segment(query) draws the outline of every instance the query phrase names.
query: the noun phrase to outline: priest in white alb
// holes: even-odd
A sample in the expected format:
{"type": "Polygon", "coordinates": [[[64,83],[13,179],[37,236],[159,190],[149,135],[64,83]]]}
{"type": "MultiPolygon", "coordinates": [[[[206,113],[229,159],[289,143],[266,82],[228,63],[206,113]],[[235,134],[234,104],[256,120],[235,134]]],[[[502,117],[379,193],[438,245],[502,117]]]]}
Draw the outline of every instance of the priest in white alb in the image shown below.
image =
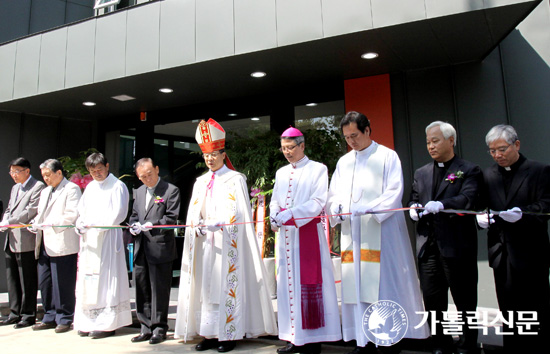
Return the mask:
{"type": "Polygon", "coordinates": [[[270,207],[270,216],[272,231],[279,231],[277,238],[277,293],[279,338],[288,342],[287,346],[278,349],[277,353],[298,353],[317,354],[321,352],[321,342],[339,341],[341,337],[340,317],[334,280],[333,267],[323,226],[320,218],[314,218],[320,216],[325,207],[328,191],[328,171],[325,165],[311,160],[304,154],[305,143],[303,134],[297,129],[291,127],[284,131],[281,137],[281,150],[289,163],[277,171],[270,207]]]}
{"type": "MultiPolygon", "coordinates": [[[[424,308],[411,245],[403,212],[371,213],[376,211],[402,208],[403,182],[401,164],[396,152],[371,140],[371,129],[369,121],[363,114],[351,111],[347,113],[340,124],[344,137],[352,150],[340,158],[330,183],[328,208],[334,216],[330,218],[332,224],[341,223],[342,316],[342,328],[344,341],[356,340],[357,345],[352,354],[376,353],[375,344],[387,347],[394,345],[402,338],[428,338],[429,332],[427,324],[418,326],[422,321],[424,308]],[[372,328],[370,323],[365,323],[366,310],[370,305],[383,300],[389,300],[401,306],[407,318],[406,324],[391,328],[392,333],[380,333],[384,328],[372,328]]],[[[394,317],[396,322],[402,317],[394,317]]]]}
{"type": "Polygon", "coordinates": [[[126,185],[109,172],[109,164],[102,153],[92,153],[85,161],[86,167],[93,179],[86,188],[79,202],[78,209],[78,218],[76,222],[76,231],[81,236],[76,289],[76,302],[74,326],[80,336],[89,336],[94,339],[103,338],[114,335],[116,329],[132,324],[128,276],[121,228],[98,228],[93,226],[117,226],[125,220],[128,210],[129,195],[126,185]]]}
{"type": "Polygon", "coordinates": [[[237,340],[265,335],[277,335],[277,326],[270,296],[265,282],[266,272],[255,236],[245,176],[233,170],[224,150],[225,146],[225,130],[214,120],[209,118],[208,122],[201,121],[197,129],[196,138],[209,171],[198,178],[195,182],[185,224],[197,226],[186,228],[180,280],[177,316],[174,336],[186,341],[198,336],[205,337],[194,349],[200,351],[215,349],[219,352],[228,352],[235,348],[237,340]]]}

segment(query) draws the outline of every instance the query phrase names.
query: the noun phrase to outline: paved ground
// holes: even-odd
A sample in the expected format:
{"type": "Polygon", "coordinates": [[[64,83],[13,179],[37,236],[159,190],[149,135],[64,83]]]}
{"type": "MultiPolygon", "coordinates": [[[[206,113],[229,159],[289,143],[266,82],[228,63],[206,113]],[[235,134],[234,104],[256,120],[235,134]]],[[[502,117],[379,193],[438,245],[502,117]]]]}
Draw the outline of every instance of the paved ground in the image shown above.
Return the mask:
{"type": "MultiPolygon", "coordinates": [[[[139,326],[135,318],[134,311],[134,325],[117,330],[115,336],[102,339],[95,339],[79,337],[75,331],[60,334],[56,334],[53,330],[33,331],[31,328],[15,329],[11,326],[0,326],[0,350],[1,354],[34,353],[46,354],[53,353],[103,354],[118,353],[143,353],[147,352],[164,353],[180,353],[191,352],[196,353],[193,346],[198,343],[199,339],[187,343],[173,338],[173,332],[168,332],[168,340],[158,345],[151,345],[147,342],[141,343],[131,343],[131,338],[139,333],[139,326]]],[[[286,344],[275,337],[266,337],[240,341],[233,353],[242,353],[275,354],[277,348],[286,344]]],[[[403,354],[427,354],[422,341],[404,340],[400,342],[403,354]]],[[[323,354],[345,354],[354,348],[352,343],[339,342],[335,344],[323,344],[323,354]]],[[[170,326],[172,330],[174,326],[177,299],[177,288],[174,288],[171,295],[170,326]]],[[[0,311],[3,316],[9,314],[8,303],[8,298],[6,293],[0,293],[0,311]]],[[[484,349],[484,353],[496,353],[496,350],[484,349]]],[[[41,317],[41,308],[39,304],[39,317],[41,317]]],[[[205,353],[215,353],[216,351],[210,350],[205,353]]],[[[274,303],[276,310],[276,301],[274,303]]]]}
{"type": "MultiPolygon", "coordinates": [[[[193,346],[200,341],[196,340],[188,343],[173,339],[172,333],[169,332],[169,339],[161,344],[151,345],[147,342],[141,343],[131,343],[130,339],[140,332],[137,328],[127,327],[117,330],[115,336],[102,339],[83,338],[78,336],[75,331],[60,334],[56,334],[53,330],[34,331],[30,328],[14,330],[12,326],[0,326],[0,344],[1,352],[7,354],[26,353],[39,353],[43,354],[52,353],[104,354],[111,353],[143,353],[147,352],[164,353],[184,353],[189,352],[196,353],[193,346]]],[[[273,338],[260,338],[240,341],[233,353],[242,353],[275,354],[277,348],[285,343],[273,338]]],[[[341,345],[323,345],[323,354],[345,354],[354,348],[341,345]]],[[[421,351],[413,351],[406,349],[401,354],[426,353],[421,351]]],[[[216,351],[210,350],[205,353],[215,353],[216,351]]]]}

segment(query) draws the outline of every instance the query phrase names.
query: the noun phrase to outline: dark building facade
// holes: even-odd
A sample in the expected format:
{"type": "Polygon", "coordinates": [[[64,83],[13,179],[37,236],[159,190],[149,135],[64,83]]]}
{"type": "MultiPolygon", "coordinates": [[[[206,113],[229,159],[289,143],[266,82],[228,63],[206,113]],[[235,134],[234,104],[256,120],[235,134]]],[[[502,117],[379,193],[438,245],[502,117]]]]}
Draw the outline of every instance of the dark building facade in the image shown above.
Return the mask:
{"type": "MultiPolygon", "coordinates": [[[[192,149],[197,120],[212,117],[233,131],[259,123],[279,132],[300,119],[342,114],[351,109],[365,112],[373,123],[373,140],[394,148],[401,157],[408,196],[413,171],[430,160],[425,147],[425,126],[436,119],[446,121],[458,128],[457,154],[486,168],[491,162],[483,137],[494,124],[507,123],[516,127],[522,142],[522,152],[530,158],[549,163],[550,139],[550,5],[549,1],[417,0],[177,0],[149,1],[96,17],[90,1],[59,2],[59,16],[46,20],[33,17],[40,1],[1,1],[0,27],[22,21],[27,25],[0,34],[0,61],[0,167],[18,155],[27,157],[33,164],[32,173],[39,178],[38,165],[47,158],[70,155],[94,146],[107,153],[116,173],[146,154],[162,161],[165,174],[175,180],[186,181],[193,176],[179,176],[188,156],[180,152],[192,149]],[[363,53],[377,53],[375,59],[362,59],[363,53]],[[251,77],[257,71],[265,72],[265,78],[251,77]],[[304,105],[318,103],[310,112],[304,105]],[[158,92],[162,88],[171,88],[171,93],[158,92]],[[83,102],[95,102],[95,106],[83,106],[83,102]],[[84,5],[76,11],[76,3],[84,5]]],[[[490,270],[487,265],[485,232],[479,232],[480,294],[479,306],[497,308],[490,270]]],[[[13,181],[7,173],[0,174],[0,198],[6,204],[13,181]]],[[[6,286],[0,280],[0,292],[6,286]]]]}

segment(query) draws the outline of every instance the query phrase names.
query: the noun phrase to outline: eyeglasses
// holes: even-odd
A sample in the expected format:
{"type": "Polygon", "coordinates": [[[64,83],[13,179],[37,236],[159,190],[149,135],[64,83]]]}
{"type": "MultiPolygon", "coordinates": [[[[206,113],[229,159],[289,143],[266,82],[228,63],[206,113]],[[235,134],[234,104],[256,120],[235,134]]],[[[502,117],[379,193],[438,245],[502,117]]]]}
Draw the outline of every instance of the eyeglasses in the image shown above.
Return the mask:
{"type": "Polygon", "coordinates": [[[17,175],[25,170],[26,169],[21,169],[23,170],[15,170],[11,171],[10,169],[9,173],[11,175],[17,175]]]}
{"type": "Polygon", "coordinates": [[[279,148],[279,151],[284,152],[292,152],[298,145],[299,144],[295,144],[295,145],[287,147],[287,146],[279,148]]]}
{"type": "Polygon", "coordinates": [[[220,152],[216,151],[215,152],[209,153],[205,153],[203,154],[203,158],[216,158],[220,156],[221,154],[220,152]]]}
{"type": "Polygon", "coordinates": [[[513,145],[514,144],[510,144],[505,147],[501,147],[494,149],[490,149],[487,151],[490,155],[494,156],[498,152],[499,154],[503,154],[507,151],[509,147],[513,145]]]}

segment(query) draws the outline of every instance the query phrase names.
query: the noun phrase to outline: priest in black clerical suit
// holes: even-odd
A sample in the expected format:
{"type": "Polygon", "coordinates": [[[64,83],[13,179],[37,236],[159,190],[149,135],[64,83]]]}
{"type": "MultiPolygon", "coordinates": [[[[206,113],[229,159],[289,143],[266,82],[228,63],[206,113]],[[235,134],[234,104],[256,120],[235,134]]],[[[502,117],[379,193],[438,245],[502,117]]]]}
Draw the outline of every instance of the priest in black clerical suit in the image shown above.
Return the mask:
{"type": "Polygon", "coordinates": [[[174,229],[151,228],[156,225],[175,225],[179,215],[180,201],[179,189],[175,186],[162,180],[159,176],[159,169],[150,158],[142,158],[136,162],[136,175],[145,184],[136,190],[132,214],[129,221],[131,225],[130,232],[135,236],[134,243],[134,276],[136,288],[136,310],[138,319],[141,324],[141,333],[137,336],[132,338],[132,342],[139,342],[149,340],[149,344],[156,344],[165,340],[168,327],[167,321],[169,306],[172,277],[172,263],[177,256],[174,229]]]}
{"type": "Polygon", "coordinates": [[[500,311],[507,315],[507,311],[513,311],[515,328],[504,328],[516,335],[503,335],[504,352],[509,353],[548,353],[546,341],[549,333],[550,297],[549,269],[550,265],[550,245],[548,231],[548,215],[531,215],[529,212],[544,214],[550,212],[550,166],[526,158],[519,153],[520,143],[515,129],[508,125],[497,125],[490,130],[486,137],[489,152],[496,163],[484,171],[484,200],[489,210],[501,212],[477,217],[481,227],[489,227],[488,232],[489,265],[493,268],[497,295],[500,311]],[[535,311],[541,326],[534,326],[530,332],[536,331],[539,335],[521,335],[517,324],[519,311],[535,311]]]}
{"type": "MultiPolygon", "coordinates": [[[[456,131],[450,124],[436,121],[426,127],[427,148],[433,161],[415,171],[411,195],[409,205],[426,208],[411,210],[410,216],[416,223],[416,232],[419,273],[426,311],[436,311],[436,318],[441,321],[443,312],[447,311],[449,288],[458,310],[462,312],[465,320],[465,311],[475,311],[477,304],[477,229],[474,216],[440,212],[444,209],[474,209],[479,200],[479,189],[482,182],[481,168],[474,164],[459,158],[453,153],[456,140],[456,131]]],[[[454,351],[452,336],[443,334],[442,325],[436,324],[436,334],[432,336],[432,353],[449,353],[454,351]]],[[[477,337],[477,329],[471,330],[465,328],[456,348],[460,353],[471,353],[476,351],[477,337]]]]}

